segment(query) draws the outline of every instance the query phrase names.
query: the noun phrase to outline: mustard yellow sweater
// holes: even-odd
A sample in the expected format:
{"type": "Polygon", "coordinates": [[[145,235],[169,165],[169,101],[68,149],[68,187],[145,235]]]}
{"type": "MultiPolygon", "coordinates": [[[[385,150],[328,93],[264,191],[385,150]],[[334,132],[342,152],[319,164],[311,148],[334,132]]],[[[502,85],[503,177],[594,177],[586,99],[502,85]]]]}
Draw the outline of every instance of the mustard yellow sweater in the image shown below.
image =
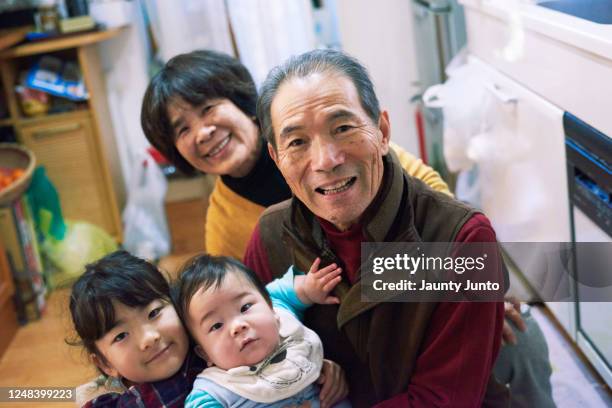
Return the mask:
{"type": "MultiPolygon", "coordinates": [[[[205,227],[205,239],[206,251],[212,254],[230,256],[242,260],[248,242],[259,217],[265,208],[237,194],[225,185],[219,177],[210,198],[205,227]]],[[[403,168],[411,175],[420,179],[435,190],[451,195],[447,185],[436,171],[426,165],[418,158],[391,142],[391,147],[396,153],[403,168]]]]}

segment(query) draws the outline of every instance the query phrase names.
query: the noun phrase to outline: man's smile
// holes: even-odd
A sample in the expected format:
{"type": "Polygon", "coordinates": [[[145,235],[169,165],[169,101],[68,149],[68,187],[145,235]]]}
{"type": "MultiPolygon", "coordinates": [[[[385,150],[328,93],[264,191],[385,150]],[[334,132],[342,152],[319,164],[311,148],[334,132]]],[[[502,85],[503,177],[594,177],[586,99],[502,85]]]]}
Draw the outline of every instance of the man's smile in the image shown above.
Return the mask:
{"type": "Polygon", "coordinates": [[[355,182],[358,178],[353,176],[353,177],[344,178],[344,179],[325,184],[315,189],[316,192],[325,195],[331,195],[341,193],[349,189],[355,182]]]}

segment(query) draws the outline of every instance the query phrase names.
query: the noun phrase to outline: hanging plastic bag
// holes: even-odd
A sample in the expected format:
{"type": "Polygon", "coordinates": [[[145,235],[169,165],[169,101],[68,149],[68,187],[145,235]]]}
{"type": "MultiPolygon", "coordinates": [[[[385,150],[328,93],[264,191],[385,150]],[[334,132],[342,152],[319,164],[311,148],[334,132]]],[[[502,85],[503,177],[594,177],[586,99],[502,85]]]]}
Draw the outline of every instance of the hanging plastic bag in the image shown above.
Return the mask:
{"type": "Polygon", "coordinates": [[[526,95],[518,93],[519,88],[511,85],[512,81],[506,81],[502,75],[488,68],[476,59],[470,57],[464,65],[456,64],[447,71],[449,78],[445,83],[428,89],[423,98],[426,105],[443,109],[444,119],[444,152],[448,167],[453,171],[460,171],[454,193],[458,199],[469,202],[484,210],[494,223],[498,235],[520,239],[537,220],[538,209],[544,208],[547,200],[546,189],[539,178],[532,175],[538,174],[537,160],[526,160],[534,154],[534,140],[521,131],[525,126],[521,121],[528,121],[531,113],[518,100],[526,95]],[[518,193],[522,200],[514,200],[518,193]]]}
{"type": "Polygon", "coordinates": [[[41,247],[43,252],[53,265],[54,269],[49,277],[51,287],[64,286],[83,273],[87,264],[93,262],[118,249],[117,242],[105,231],[93,224],[81,221],[68,221],[66,223],[66,232],[62,240],[56,240],[50,236],[45,239],[41,247]]]}
{"type": "Polygon", "coordinates": [[[160,168],[150,156],[146,155],[140,160],[136,160],[136,164],[133,168],[127,203],[122,215],[124,227],[124,240],[123,245],[126,250],[139,257],[150,260],[157,259],[169,253],[170,245],[169,232],[165,215],[164,200],[167,189],[167,181],[160,168]]]}
{"type": "Polygon", "coordinates": [[[471,154],[469,154],[473,138],[480,134],[484,134],[490,129],[492,97],[479,71],[469,64],[462,65],[452,62],[452,69],[446,70],[450,78],[443,84],[435,85],[427,89],[423,96],[423,100],[426,106],[432,108],[439,108],[443,109],[444,125],[444,132],[443,141],[445,161],[449,170],[454,172],[464,170],[469,170],[476,162],[476,157],[469,156],[481,154],[480,146],[472,147],[471,154]]]}
{"type": "Polygon", "coordinates": [[[43,167],[38,167],[33,174],[32,182],[28,191],[36,226],[42,240],[41,245],[41,252],[51,265],[50,271],[46,275],[48,285],[52,288],[68,284],[82,273],[86,264],[93,262],[118,248],[116,241],[105,231],[98,227],[87,222],[66,220],[63,218],[59,196],[56,189],[48,178],[43,167]]]}

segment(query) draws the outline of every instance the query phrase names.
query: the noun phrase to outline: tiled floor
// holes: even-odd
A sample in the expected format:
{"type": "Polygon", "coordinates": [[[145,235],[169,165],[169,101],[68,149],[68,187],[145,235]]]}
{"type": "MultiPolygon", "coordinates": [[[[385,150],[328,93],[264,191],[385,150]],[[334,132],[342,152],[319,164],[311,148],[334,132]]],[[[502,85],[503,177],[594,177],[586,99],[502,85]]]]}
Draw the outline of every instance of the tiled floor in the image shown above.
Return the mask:
{"type": "MultiPolygon", "coordinates": [[[[553,389],[553,398],[559,408],[585,407],[589,408],[612,407],[612,397],[610,389],[591,367],[587,360],[579,354],[570,342],[561,332],[550,312],[543,306],[534,307],[531,310],[531,314],[538,323],[546,339],[549,350],[549,356],[553,371],[551,382],[553,389]]],[[[533,293],[511,265],[510,270],[510,293],[522,300],[534,299],[533,293]]],[[[606,332],[612,328],[605,328],[606,332]]]]}
{"type": "Polygon", "coordinates": [[[589,408],[612,407],[612,399],[609,388],[602,383],[600,378],[583,362],[567,339],[562,335],[554,324],[546,311],[541,307],[532,307],[531,314],[538,322],[547,340],[550,359],[553,370],[551,381],[553,389],[553,396],[558,408],[588,407],[589,408]]]}

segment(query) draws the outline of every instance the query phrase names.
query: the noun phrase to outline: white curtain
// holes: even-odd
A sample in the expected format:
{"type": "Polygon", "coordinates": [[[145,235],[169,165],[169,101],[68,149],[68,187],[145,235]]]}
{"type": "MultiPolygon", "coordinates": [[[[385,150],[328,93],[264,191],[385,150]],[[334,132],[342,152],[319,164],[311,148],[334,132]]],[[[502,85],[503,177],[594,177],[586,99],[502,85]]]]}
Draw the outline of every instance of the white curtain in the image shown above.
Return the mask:
{"type": "Polygon", "coordinates": [[[145,0],[153,32],[159,49],[158,56],[163,62],[178,54],[204,48],[211,49],[235,55],[231,35],[232,30],[240,59],[250,71],[256,83],[260,85],[270,69],[284,61],[289,57],[313,49],[315,45],[314,25],[311,0],[145,0]]]}
{"type": "Polygon", "coordinates": [[[250,71],[256,83],[260,85],[271,68],[283,62],[289,57],[313,49],[315,45],[314,27],[311,4],[310,0],[227,0],[227,6],[240,58],[250,71]]]}
{"type": "Polygon", "coordinates": [[[151,26],[158,48],[158,56],[164,63],[176,55],[198,49],[212,49],[234,55],[229,28],[228,17],[224,0],[145,0],[151,26]]]}

